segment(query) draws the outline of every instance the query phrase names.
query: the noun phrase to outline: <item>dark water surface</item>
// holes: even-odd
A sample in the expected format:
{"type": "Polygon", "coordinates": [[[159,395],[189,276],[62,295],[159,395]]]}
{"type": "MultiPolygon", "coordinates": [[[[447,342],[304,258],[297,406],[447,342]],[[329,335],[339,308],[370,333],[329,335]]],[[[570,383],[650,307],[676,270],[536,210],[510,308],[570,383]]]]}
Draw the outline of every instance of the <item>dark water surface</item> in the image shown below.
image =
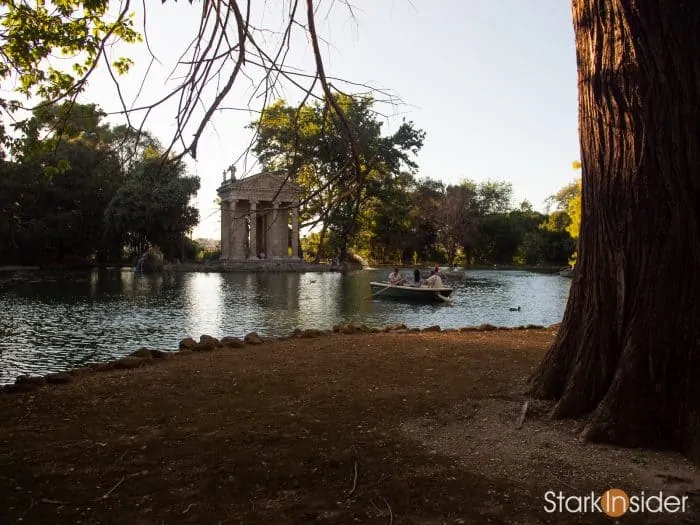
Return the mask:
{"type": "Polygon", "coordinates": [[[0,275],[0,384],[11,382],[20,374],[41,374],[65,370],[91,362],[100,362],[128,354],[140,347],[175,349],[183,337],[205,334],[221,337],[225,335],[242,336],[252,331],[271,336],[287,335],[295,328],[329,328],[341,322],[360,322],[375,326],[404,322],[410,327],[425,327],[438,324],[445,329],[484,323],[507,326],[527,324],[550,324],[561,321],[571,280],[558,276],[519,271],[473,270],[461,281],[447,281],[454,289],[454,305],[420,305],[380,299],[368,300],[370,280],[386,281],[390,269],[359,271],[347,274],[331,273],[226,273],[177,273],[149,276],[136,275],[130,270],[95,270],[90,272],[48,273],[31,272],[0,275]],[[520,312],[511,312],[508,308],[521,306],[520,312]]]}

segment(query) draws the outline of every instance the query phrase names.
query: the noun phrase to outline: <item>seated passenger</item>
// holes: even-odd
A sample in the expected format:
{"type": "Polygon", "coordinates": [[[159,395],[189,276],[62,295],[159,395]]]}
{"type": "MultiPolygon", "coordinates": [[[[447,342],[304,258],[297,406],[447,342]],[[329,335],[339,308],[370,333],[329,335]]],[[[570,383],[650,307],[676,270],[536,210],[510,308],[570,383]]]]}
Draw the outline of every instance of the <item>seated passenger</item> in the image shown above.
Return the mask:
{"type": "Polygon", "coordinates": [[[443,284],[442,280],[438,273],[434,270],[431,271],[431,276],[426,279],[425,284],[427,287],[436,288],[442,288],[443,284]]]}
{"type": "Polygon", "coordinates": [[[404,285],[406,281],[405,281],[404,277],[400,275],[398,268],[395,268],[393,273],[390,274],[388,280],[389,285],[400,286],[404,285]]]}
{"type": "Polygon", "coordinates": [[[422,280],[420,272],[420,270],[416,269],[414,271],[414,277],[411,286],[416,287],[420,287],[422,284],[422,280]]]}

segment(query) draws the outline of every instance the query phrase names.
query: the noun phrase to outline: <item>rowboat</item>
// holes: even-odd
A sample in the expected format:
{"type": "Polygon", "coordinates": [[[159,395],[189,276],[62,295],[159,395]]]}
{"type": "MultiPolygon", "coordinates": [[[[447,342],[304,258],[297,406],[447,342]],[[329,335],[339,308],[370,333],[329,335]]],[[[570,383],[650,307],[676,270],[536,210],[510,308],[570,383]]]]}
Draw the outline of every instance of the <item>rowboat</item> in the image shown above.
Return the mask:
{"type": "Polygon", "coordinates": [[[390,285],[382,282],[370,282],[370,286],[372,290],[372,297],[394,299],[423,302],[452,302],[449,298],[453,291],[453,288],[445,287],[435,287],[437,288],[390,285]]]}

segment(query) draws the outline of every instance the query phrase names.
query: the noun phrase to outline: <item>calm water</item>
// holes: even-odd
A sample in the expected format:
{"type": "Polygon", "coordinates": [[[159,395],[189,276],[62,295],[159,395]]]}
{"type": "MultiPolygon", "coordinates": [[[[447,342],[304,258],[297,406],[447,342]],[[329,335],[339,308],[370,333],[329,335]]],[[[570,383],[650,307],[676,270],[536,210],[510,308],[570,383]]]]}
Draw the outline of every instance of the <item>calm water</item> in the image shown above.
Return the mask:
{"type": "Polygon", "coordinates": [[[227,274],[177,273],[153,276],[134,275],[130,270],[107,270],[78,273],[29,273],[0,276],[0,383],[12,382],[20,374],[41,374],[69,369],[90,362],[99,362],[130,353],[140,347],[175,349],[180,339],[187,336],[198,338],[200,334],[242,336],[251,331],[270,336],[287,335],[296,327],[327,329],[340,322],[362,322],[372,326],[403,322],[410,327],[425,327],[436,324],[446,329],[485,323],[508,326],[532,323],[546,325],[561,321],[571,280],[558,276],[516,271],[470,271],[463,281],[448,281],[454,288],[454,306],[409,304],[388,300],[367,300],[370,280],[386,281],[390,269],[360,271],[348,274],[330,273],[227,274]],[[509,308],[518,306],[522,311],[512,313],[509,308]]]}

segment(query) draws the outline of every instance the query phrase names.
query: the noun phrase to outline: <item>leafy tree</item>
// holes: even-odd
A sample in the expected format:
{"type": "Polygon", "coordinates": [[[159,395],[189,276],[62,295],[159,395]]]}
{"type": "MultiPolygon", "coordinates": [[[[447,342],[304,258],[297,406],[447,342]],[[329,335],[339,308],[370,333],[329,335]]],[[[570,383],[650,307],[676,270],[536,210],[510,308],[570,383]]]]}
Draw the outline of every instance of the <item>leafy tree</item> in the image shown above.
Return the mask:
{"type": "Polygon", "coordinates": [[[198,210],[189,205],[190,199],[196,194],[200,185],[198,177],[186,176],[186,166],[180,161],[175,160],[164,163],[157,151],[145,157],[134,169],[123,186],[117,191],[104,212],[108,235],[129,247],[136,253],[142,253],[150,245],[158,245],[166,258],[183,256],[185,233],[191,230],[199,220],[198,210]]]}
{"type": "Polygon", "coordinates": [[[413,194],[413,206],[410,213],[411,221],[410,235],[405,246],[406,253],[415,254],[416,260],[442,260],[442,255],[439,246],[439,233],[441,225],[439,220],[440,208],[443,201],[444,189],[444,183],[428,178],[424,178],[417,181],[413,194]]]}
{"type": "Polygon", "coordinates": [[[580,185],[575,181],[560,189],[556,194],[549,196],[546,200],[548,207],[554,206],[554,210],[565,210],[571,200],[580,195],[580,185]]]}
{"type": "Polygon", "coordinates": [[[506,181],[487,181],[477,184],[477,201],[479,213],[482,216],[499,213],[506,213],[512,208],[512,201],[513,189],[511,183],[506,181]]]}
{"type": "Polygon", "coordinates": [[[413,123],[405,122],[391,135],[382,137],[381,126],[372,108],[374,101],[371,97],[354,97],[340,94],[335,101],[341,108],[355,135],[356,154],[360,157],[362,174],[358,178],[352,161],[348,139],[340,122],[319,103],[294,108],[281,101],[271,105],[253,125],[259,133],[253,150],[266,168],[272,170],[284,170],[306,189],[302,218],[307,224],[322,223],[321,238],[325,238],[328,232],[331,247],[339,256],[341,261],[347,260],[347,248],[356,240],[372,199],[383,191],[404,169],[415,170],[417,166],[412,158],[423,145],[424,132],[414,129],[413,123]]]}
{"type": "Polygon", "coordinates": [[[373,260],[409,263],[413,254],[408,248],[411,243],[412,231],[411,213],[413,205],[413,194],[416,184],[414,176],[409,172],[404,171],[390,181],[391,183],[380,186],[374,193],[367,216],[366,228],[368,229],[370,237],[369,243],[370,247],[369,254],[373,260]]]}
{"type": "Polygon", "coordinates": [[[578,239],[580,233],[581,217],[581,180],[576,181],[578,192],[567,202],[566,213],[570,219],[570,223],[567,227],[567,230],[573,239],[578,239]]]}
{"type": "MultiPolygon", "coordinates": [[[[110,62],[105,55],[105,48],[115,41],[136,42],[141,38],[133,28],[133,16],[128,10],[128,4],[114,16],[107,16],[110,5],[109,0],[63,0],[52,3],[38,2],[33,6],[28,2],[4,2],[0,22],[2,29],[2,52],[0,56],[0,83],[13,80],[16,86],[15,92],[25,100],[42,99],[46,101],[39,106],[51,104],[66,97],[75,97],[84,87],[90,73],[101,59],[120,73],[126,72],[131,64],[131,60],[121,57],[110,62]],[[49,60],[50,56],[59,54],[69,59],[69,68],[55,68],[49,60]]],[[[15,117],[18,111],[24,107],[24,102],[18,98],[0,98],[0,109],[5,115],[0,115],[0,144],[14,152],[23,147],[11,130],[5,128],[6,120],[16,120],[14,127],[22,131],[28,131],[29,120],[15,117]]]]}
{"type": "Polygon", "coordinates": [[[94,105],[74,105],[69,112],[68,103],[38,108],[27,122],[28,135],[17,155],[18,163],[4,163],[7,170],[0,179],[0,187],[13,207],[0,210],[9,225],[2,238],[7,247],[3,254],[4,258],[31,263],[59,261],[68,258],[85,260],[104,253],[107,248],[104,243],[101,217],[105,207],[122,181],[121,174],[117,160],[105,138],[108,134],[108,127],[101,124],[103,113],[94,105]]]}
{"type": "Polygon", "coordinates": [[[447,262],[453,265],[460,245],[464,246],[468,262],[477,226],[478,216],[477,189],[476,184],[464,180],[460,185],[446,187],[441,205],[438,212],[438,218],[441,225],[439,232],[439,239],[447,253],[447,262]]]}
{"type": "MultiPolygon", "coordinates": [[[[556,207],[556,213],[564,213],[568,219],[568,223],[565,228],[572,238],[576,241],[579,235],[581,214],[581,179],[577,179],[571,183],[566,185],[555,194],[547,198],[548,206],[554,204],[556,207]]],[[[575,160],[572,164],[573,169],[577,170],[581,170],[581,163],[575,160]]],[[[575,264],[576,255],[575,249],[568,262],[572,265],[575,264]]],[[[561,228],[549,227],[550,230],[555,231],[561,228]]]]}

